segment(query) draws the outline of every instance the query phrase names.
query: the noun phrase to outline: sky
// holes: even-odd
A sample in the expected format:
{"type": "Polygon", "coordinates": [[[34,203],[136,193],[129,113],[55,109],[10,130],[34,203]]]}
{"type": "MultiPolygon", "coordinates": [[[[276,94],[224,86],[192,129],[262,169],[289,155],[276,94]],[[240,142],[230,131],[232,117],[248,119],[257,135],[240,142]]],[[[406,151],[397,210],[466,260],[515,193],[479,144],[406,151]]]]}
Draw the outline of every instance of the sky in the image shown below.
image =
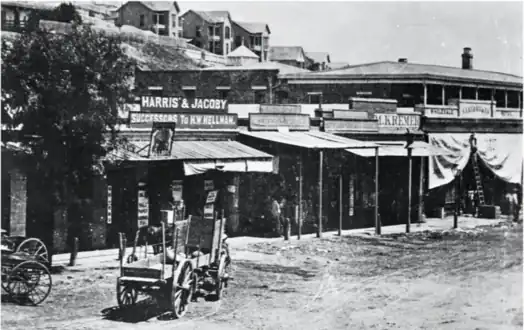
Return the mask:
{"type": "Polygon", "coordinates": [[[352,65],[386,60],[396,61],[400,58],[407,58],[411,63],[433,64],[457,67],[461,66],[461,55],[464,47],[471,47],[474,58],[474,69],[504,72],[522,76],[523,34],[523,5],[522,1],[506,2],[497,1],[489,2],[459,2],[437,1],[406,2],[336,1],[301,2],[297,1],[248,1],[236,2],[214,1],[203,2],[197,1],[178,1],[182,12],[192,9],[197,10],[228,10],[233,20],[259,22],[267,23],[271,31],[270,44],[288,46],[302,46],[306,52],[326,52],[330,54],[332,62],[346,62],[352,65]]]}

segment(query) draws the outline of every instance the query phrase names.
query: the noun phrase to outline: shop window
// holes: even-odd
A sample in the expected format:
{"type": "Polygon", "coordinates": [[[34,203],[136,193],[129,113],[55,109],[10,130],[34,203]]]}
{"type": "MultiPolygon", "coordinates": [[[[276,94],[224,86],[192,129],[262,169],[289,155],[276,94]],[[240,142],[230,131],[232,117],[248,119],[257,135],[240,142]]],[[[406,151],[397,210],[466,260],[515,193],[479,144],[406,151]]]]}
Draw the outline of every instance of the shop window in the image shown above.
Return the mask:
{"type": "Polygon", "coordinates": [[[184,94],[185,98],[190,99],[194,99],[196,94],[196,91],[192,89],[190,90],[184,90],[184,94]]]}
{"type": "Polygon", "coordinates": [[[254,94],[254,103],[257,104],[263,104],[267,101],[265,101],[266,95],[266,91],[255,91],[254,94]]]}
{"type": "Polygon", "coordinates": [[[231,91],[227,90],[219,90],[217,91],[218,97],[219,99],[226,100],[228,99],[229,93],[231,91]]]}

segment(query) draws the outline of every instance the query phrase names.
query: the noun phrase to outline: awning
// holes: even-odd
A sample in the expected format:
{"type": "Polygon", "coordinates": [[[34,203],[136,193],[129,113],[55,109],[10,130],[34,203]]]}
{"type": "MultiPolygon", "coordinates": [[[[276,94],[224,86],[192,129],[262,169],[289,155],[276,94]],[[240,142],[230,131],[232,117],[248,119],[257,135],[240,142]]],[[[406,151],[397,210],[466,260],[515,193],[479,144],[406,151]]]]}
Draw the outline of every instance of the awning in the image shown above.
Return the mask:
{"type": "Polygon", "coordinates": [[[319,131],[295,132],[263,132],[241,131],[240,134],[278,143],[311,149],[340,149],[353,148],[357,149],[362,148],[369,148],[374,154],[374,149],[377,145],[371,142],[359,141],[319,131]]]}
{"type": "MultiPolygon", "coordinates": [[[[379,157],[407,157],[407,150],[405,147],[406,142],[398,141],[372,141],[380,146],[379,151],[379,157]]],[[[449,154],[449,151],[433,146],[425,142],[421,141],[415,141],[412,145],[412,157],[428,157],[434,155],[442,155],[449,154]]],[[[375,151],[371,149],[362,149],[348,148],[346,150],[354,154],[364,157],[375,157],[375,151]]]]}
{"type": "Polygon", "coordinates": [[[148,142],[139,141],[141,142],[132,142],[136,150],[133,152],[121,149],[111,154],[111,158],[129,161],[140,162],[145,162],[175,160],[183,161],[185,176],[194,175],[203,173],[209,170],[217,170],[227,172],[273,172],[273,156],[235,141],[176,141],[173,143],[171,155],[167,156],[155,156],[147,157],[148,142]]]}

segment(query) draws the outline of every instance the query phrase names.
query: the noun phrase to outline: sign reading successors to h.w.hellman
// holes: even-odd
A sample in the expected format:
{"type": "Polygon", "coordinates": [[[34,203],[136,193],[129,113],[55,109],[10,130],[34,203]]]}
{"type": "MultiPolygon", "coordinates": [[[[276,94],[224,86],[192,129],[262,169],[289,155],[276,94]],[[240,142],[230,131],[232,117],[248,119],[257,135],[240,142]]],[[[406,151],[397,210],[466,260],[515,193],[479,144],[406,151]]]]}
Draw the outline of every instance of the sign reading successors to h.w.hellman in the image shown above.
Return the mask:
{"type": "Polygon", "coordinates": [[[227,100],[203,98],[196,98],[190,99],[178,96],[172,97],[148,96],[141,96],[141,111],[171,112],[185,112],[196,111],[207,112],[211,111],[222,112],[227,112],[227,107],[228,105],[227,100]]]}

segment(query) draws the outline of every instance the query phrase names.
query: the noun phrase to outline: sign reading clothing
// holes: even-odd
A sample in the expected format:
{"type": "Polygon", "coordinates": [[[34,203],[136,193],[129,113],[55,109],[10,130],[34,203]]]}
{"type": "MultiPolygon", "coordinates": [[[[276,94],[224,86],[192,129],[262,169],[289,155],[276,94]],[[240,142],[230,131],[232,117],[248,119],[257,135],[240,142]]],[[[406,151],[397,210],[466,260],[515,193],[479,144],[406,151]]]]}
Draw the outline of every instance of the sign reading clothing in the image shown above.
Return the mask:
{"type": "Polygon", "coordinates": [[[257,131],[270,130],[277,130],[280,128],[287,128],[291,130],[309,130],[310,126],[310,120],[309,115],[305,114],[283,114],[253,113],[249,113],[249,126],[250,130],[257,131]]]}
{"type": "Polygon", "coordinates": [[[184,112],[190,110],[202,111],[215,110],[223,112],[227,112],[228,105],[227,100],[216,99],[200,98],[189,99],[184,97],[170,97],[148,96],[141,96],[141,111],[160,111],[158,110],[169,112],[184,112]]]}
{"type": "Polygon", "coordinates": [[[479,101],[477,102],[464,102],[462,99],[459,103],[459,113],[460,117],[475,118],[488,118],[492,116],[491,107],[491,103],[479,101]]]}
{"type": "Polygon", "coordinates": [[[137,112],[130,112],[129,115],[130,116],[129,120],[130,124],[147,124],[155,122],[170,123],[175,123],[178,128],[183,128],[200,129],[204,128],[223,129],[237,128],[237,114],[222,114],[218,115],[210,114],[196,114],[174,113],[159,113],[137,112]]]}

